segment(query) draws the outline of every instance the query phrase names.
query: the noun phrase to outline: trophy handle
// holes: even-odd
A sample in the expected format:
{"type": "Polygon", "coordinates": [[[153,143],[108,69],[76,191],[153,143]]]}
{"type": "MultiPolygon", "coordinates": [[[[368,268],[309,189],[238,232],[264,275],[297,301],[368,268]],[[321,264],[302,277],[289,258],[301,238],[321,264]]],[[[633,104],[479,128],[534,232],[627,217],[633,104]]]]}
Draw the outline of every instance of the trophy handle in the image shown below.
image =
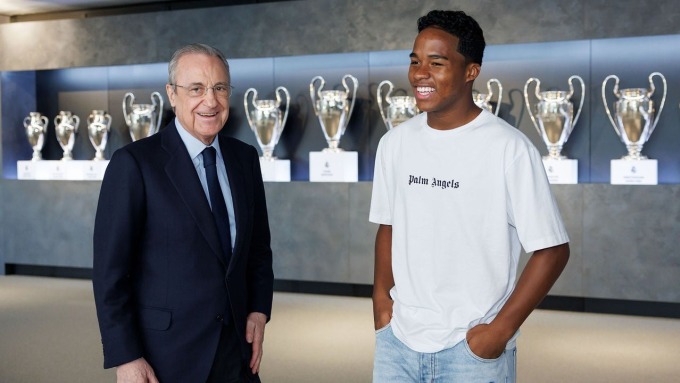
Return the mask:
{"type": "Polygon", "coordinates": [[[284,93],[286,100],[286,104],[285,111],[283,117],[280,121],[279,128],[279,133],[277,136],[277,140],[275,144],[277,144],[280,138],[286,123],[288,115],[290,103],[290,95],[287,89],[282,86],[278,86],[275,91],[278,106],[281,102],[281,98],[280,93],[284,93]]]}
{"type": "Polygon", "coordinates": [[[498,116],[502,100],[502,94],[503,90],[501,82],[498,79],[492,78],[487,83],[488,96],[486,101],[489,102],[491,98],[492,92],[491,84],[494,83],[497,85],[498,90],[497,107],[496,105],[495,115],[498,116]]]}
{"type": "Polygon", "coordinates": [[[27,128],[28,128],[29,125],[30,127],[30,123],[31,119],[30,116],[26,116],[23,121],[24,127],[27,128]]]}
{"type": "Polygon", "coordinates": [[[77,133],[78,133],[79,124],[80,122],[80,118],[76,115],[72,115],[72,119],[74,122],[74,132],[77,133]]]}
{"type": "Polygon", "coordinates": [[[255,102],[257,98],[257,93],[256,89],[252,88],[248,88],[250,89],[247,89],[244,95],[244,107],[246,114],[247,120],[252,131],[253,129],[254,131],[254,125],[251,117],[249,108],[248,103],[248,98],[250,94],[253,94],[252,103],[253,107],[255,107],[255,102]]]}
{"type": "Polygon", "coordinates": [[[616,127],[615,122],[611,114],[606,97],[606,92],[605,94],[606,86],[607,82],[611,79],[615,79],[615,83],[613,92],[616,96],[618,92],[619,82],[619,78],[615,75],[610,75],[605,78],[602,84],[602,88],[601,92],[602,94],[602,98],[604,105],[606,113],[617,135],[621,138],[619,131],[616,127]]]}
{"type": "Polygon", "coordinates": [[[382,88],[386,85],[389,87],[387,92],[385,96],[385,101],[389,104],[391,104],[390,100],[390,96],[394,88],[393,84],[388,80],[384,80],[378,85],[376,97],[378,105],[379,110],[386,127],[390,128],[389,127],[388,120],[384,111],[382,96],[381,92],[382,88]]]}
{"type": "Polygon", "coordinates": [[[112,118],[109,113],[105,113],[104,118],[106,120],[106,124],[107,132],[110,132],[110,127],[112,122],[112,118]]]}
{"type": "Polygon", "coordinates": [[[321,98],[321,97],[320,93],[325,84],[325,81],[323,77],[319,76],[316,76],[311,80],[310,85],[310,95],[312,102],[313,108],[316,115],[318,116],[319,112],[317,109],[317,98],[321,98]],[[320,85],[317,92],[315,89],[314,85],[316,81],[320,81],[320,85]]]}
{"type": "Polygon", "coordinates": [[[122,105],[124,116],[125,121],[128,126],[132,124],[132,122],[129,116],[128,103],[128,98],[129,100],[130,109],[133,103],[135,98],[133,94],[129,92],[124,95],[122,105]]]}
{"type": "Polygon", "coordinates": [[[349,94],[349,90],[346,79],[350,79],[352,81],[353,87],[352,99],[346,122],[342,128],[342,133],[343,135],[348,125],[348,123],[352,115],[352,113],[356,100],[356,95],[358,87],[358,82],[357,78],[347,73],[342,79],[342,83],[347,93],[349,94]]]}
{"type": "Polygon", "coordinates": [[[529,115],[534,126],[540,137],[541,136],[541,132],[535,117],[531,110],[531,106],[529,98],[528,88],[532,82],[536,82],[535,94],[537,99],[541,99],[539,92],[540,84],[540,80],[532,77],[533,78],[529,78],[525,84],[524,91],[525,104],[529,115]]]}
{"type": "Polygon", "coordinates": [[[155,133],[159,132],[161,122],[164,103],[163,98],[159,92],[153,92],[151,95],[151,99],[154,106],[154,110],[158,109],[157,110],[157,118],[155,130],[155,133]]]}
{"type": "Polygon", "coordinates": [[[575,116],[572,121],[571,130],[573,130],[579,118],[584,104],[585,94],[585,85],[583,80],[580,76],[576,75],[572,75],[568,80],[569,85],[570,89],[567,99],[571,98],[574,92],[574,88],[573,83],[574,80],[578,80],[581,85],[581,98],[579,107],[577,112],[575,116]]]}
{"type": "Polygon", "coordinates": [[[60,114],[56,116],[55,115],[54,122],[55,128],[59,125],[61,124],[62,119],[62,115],[60,114]]]}
{"type": "Polygon", "coordinates": [[[649,75],[650,91],[648,92],[648,96],[650,99],[655,90],[653,79],[655,75],[661,78],[664,88],[661,102],[658,110],[656,114],[656,117],[650,130],[649,135],[653,132],[657,124],[660,117],[662,111],[664,107],[667,94],[667,83],[665,77],[659,72],[654,72],[649,75]]]}

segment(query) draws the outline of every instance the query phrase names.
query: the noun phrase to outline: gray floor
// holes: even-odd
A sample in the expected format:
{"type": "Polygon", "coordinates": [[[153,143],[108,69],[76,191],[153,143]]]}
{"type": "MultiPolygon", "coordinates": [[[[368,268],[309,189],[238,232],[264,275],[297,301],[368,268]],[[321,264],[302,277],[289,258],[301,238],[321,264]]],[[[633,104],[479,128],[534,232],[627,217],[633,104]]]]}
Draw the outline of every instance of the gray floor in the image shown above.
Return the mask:
{"type": "MultiPolygon", "coordinates": [[[[538,310],[534,313],[523,327],[519,343],[518,382],[680,382],[680,320],[588,314],[538,310]]],[[[101,369],[102,359],[90,281],[12,276],[0,276],[0,383],[115,382],[115,373],[101,369]]],[[[265,353],[262,370],[263,381],[272,383],[339,382],[370,382],[373,348],[371,305],[370,299],[282,293],[276,293],[273,318],[266,330],[265,353]]]]}

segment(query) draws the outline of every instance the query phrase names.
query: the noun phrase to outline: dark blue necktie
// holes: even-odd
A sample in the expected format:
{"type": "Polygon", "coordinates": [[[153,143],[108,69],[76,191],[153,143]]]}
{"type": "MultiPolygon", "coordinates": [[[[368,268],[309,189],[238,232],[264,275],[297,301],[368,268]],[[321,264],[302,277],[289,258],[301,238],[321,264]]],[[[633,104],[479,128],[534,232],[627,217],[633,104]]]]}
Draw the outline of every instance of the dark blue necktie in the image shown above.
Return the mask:
{"type": "Polygon", "coordinates": [[[203,159],[203,163],[205,170],[213,216],[218,230],[220,240],[226,263],[228,265],[231,255],[231,239],[229,219],[226,205],[222,191],[219,182],[217,174],[216,157],[216,151],[214,147],[207,147],[202,153],[203,159]]]}

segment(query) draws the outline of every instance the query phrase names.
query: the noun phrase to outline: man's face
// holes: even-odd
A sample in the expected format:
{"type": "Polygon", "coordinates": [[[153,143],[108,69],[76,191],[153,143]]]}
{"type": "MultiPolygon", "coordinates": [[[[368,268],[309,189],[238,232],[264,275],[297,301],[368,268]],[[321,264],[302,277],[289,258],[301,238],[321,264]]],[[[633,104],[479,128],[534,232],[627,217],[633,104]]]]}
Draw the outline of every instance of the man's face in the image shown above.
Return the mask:
{"type": "Polygon", "coordinates": [[[480,66],[474,63],[466,64],[464,56],[457,51],[458,43],[458,38],[439,28],[430,27],[421,31],[415,39],[408,76],[415,95],[417,105],[420,110],[433,114],[445,114],[456,113],[458,105],[472,101],[472,83],[478,74],[480,66]]]}
{"type": "Polygon", "coordinates": [[[178,62],[174,81],[177,87],[166,85],[166,89],[170,102],[181,125],[193,136],[208,146],[223,127],[227,120],[229,112],[229,100],[227,95],[216,94],[213,89],[209,89],[205,95],[198,97],[190,97],[188,88],[198,85],[209,87],[217,85],[230,85],[230,80],[224,64],[219,58],[201,54],[194,53],[181,56],[178,62]]]}

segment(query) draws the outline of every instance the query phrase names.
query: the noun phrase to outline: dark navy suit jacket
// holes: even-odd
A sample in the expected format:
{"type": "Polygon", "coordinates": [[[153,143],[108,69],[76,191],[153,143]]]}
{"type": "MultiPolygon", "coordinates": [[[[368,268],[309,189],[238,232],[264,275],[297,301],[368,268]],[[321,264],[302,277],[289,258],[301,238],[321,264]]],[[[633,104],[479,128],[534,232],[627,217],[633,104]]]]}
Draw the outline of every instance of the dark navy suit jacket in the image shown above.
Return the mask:
{"type": "Polygon", "coordinates": [[[225,263],[212,213],[193,164],[173,122],[157,134],[130,144],[116,151],[109,162],[102,184],[95,222],[93,286],[104,353],[104,367],[109,368],[143,357],[151,364],[160,382],[205,382],[211,368],[224,320],[233,320],[240,341],[244,363],[250,359],[251,347],[245,340],[246,317],[251,312],[261,312],[270,317],[273,291],[272,257],[267,211],[258,155],[254,148],[235,139],[219,136],[234,205],[236,230],[234,250],[229,265],[225,263]]]}

